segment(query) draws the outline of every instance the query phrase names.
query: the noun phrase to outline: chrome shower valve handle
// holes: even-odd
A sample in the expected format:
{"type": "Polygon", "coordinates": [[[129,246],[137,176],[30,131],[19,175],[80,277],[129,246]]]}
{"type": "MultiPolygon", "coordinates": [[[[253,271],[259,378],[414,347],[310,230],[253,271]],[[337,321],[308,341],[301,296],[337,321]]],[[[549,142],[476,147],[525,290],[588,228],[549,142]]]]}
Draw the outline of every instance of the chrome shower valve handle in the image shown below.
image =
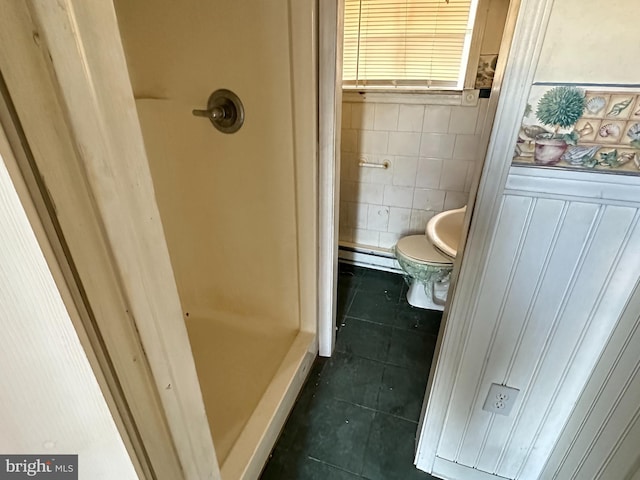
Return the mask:
{"type": "Polygon", "coordinates": [[[212,119],[212,120],[217,119],[223,119],[226,117],[226,113],[223,108],[215,107],[210,109],[204,110],[194,109],[192,112],[194,116],[198,116],[205,117],[212,119]]]}
{"type": "Polygon", "coordinates": [[[244,108],[242,103],[238,96],[230,90],[224,89],[219,89],[212,93],[208,100],[206,110],[198,109],[191,110],[194,116],[210,118],[209,119],[215,128],[224,133],[235,133],[244,124],[244,108]]]}

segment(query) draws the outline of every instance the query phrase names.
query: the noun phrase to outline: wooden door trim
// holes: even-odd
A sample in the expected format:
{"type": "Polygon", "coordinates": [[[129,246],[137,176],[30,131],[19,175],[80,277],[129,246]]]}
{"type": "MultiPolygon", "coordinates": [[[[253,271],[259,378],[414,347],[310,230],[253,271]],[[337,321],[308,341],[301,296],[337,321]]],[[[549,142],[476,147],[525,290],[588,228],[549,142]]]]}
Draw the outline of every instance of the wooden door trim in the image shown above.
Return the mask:
{"type": "Polygon", "coordinates": [[[60,222],[45,229],[49,241],[61,243],[53,249],[60,264],[69,267],[64,280],[79,290],[71,297],[89,337],[95,335],[94,342],[82,345],[103,357],[102,374],[116,377],[102,385],[118,403],[124,401],[131,413],[129,421],[117,420],[130,439],[127,443],[146,479],[219,479],[219,472],[157,207],[113,6],[110,2],[59,1],[36,0],[6,4],[1,19],[3,45],[11,47],[0,49],[0,67],[25,138],[14,140],[13,149],[29,147],[37,170],[21,170],[35,178],[27,182],[32,199],[40,196],[39,216],[60,222]],[[134,447],[135,429],[141,440],[134,447]],[[109,372],[107,363],[112,362],[113,370],[109,372]],[[120,381],[121,391],[112,382],[120,381]],[[51,198],[43,200],[43,191],[51,198]]]}

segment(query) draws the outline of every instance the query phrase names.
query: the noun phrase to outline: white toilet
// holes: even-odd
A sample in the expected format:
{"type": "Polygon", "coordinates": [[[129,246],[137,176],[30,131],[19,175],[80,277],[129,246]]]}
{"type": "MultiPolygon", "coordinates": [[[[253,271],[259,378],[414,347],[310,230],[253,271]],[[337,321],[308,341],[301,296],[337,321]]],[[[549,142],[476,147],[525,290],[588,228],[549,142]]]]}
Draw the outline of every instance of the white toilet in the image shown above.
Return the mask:
{"type": "Polygon", "coordinates": [[[408,278],[409,288],[407,295],[407,300],[410,305],[420,308],[435,310],[444,310],[449,284],[449,280],[461,233],[463,221],[467,206],[458,209],[446,211],[435,216],[428,222],[425,234],[421,235],[413,235],[401,238],[396,245],[395,250],[397,261],[408,278]]]}

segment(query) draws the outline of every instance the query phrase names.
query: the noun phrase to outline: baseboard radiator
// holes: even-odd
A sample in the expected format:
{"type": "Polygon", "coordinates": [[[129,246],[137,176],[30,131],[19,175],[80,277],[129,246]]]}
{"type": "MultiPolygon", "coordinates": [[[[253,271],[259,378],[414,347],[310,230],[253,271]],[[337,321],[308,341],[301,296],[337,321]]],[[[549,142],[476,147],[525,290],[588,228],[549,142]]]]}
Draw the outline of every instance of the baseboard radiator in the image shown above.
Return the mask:
{"type": "Polygon", "coordinates": [[[398,263],[392,250],[384,249],[362,245],[343,242],[339,242],[338,258],[340,262],[347,263],[368,268],[376,269],[401,274],[403,273],[398,263]]]}

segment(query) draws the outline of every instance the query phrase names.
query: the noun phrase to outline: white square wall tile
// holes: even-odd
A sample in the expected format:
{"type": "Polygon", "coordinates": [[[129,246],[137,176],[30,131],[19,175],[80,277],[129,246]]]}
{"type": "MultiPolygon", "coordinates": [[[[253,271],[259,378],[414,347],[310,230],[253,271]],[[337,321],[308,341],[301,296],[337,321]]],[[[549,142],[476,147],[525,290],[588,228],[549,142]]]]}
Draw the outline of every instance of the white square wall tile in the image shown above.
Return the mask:
{"type": "Polygon", "coordinates": [[[483,98],[478,100],[478,109],[479,107],[478,115],[478,119],[476,123],[476,127],[475,134],[481,134],[484,126],[487,121],[487,115],[489,102],[489,98],[488,100],[483,98]]]}
{"type": "Polygon", "coordinates": [[[365,180],[365,173],[363,168],[359,167],[359,162],[362,160],[363,156],[358,154],[353,154],[353,162],[351,167],[351,171],[352,181],[363,183],[368,183],[365,180]]]}
{"type": "Polygon", "coordinates": [[[423,133],[422,136],[420,148],[420,156],[439,158],[451,158],[453,154],[456,137],[456,135],[435,133],[423,133]]]}
{"type": "Polygon", "coordinates": [[[357,200],[359,189],[359,184],[355,182],[351,181],[340,181],[340,200],[343,201],[352,202],[357,200]]]}
{"type": "Polygon", "coordinates": [[[373,246],[377,247],[379,242],[379,232],[365,229],[353,229],[353,242],[359,245],[364,245],[373,246]]]}
{"type": "Polygon", "coordinates": [[[443,162],[443,167],[439,187],[441,190],[454,191],[464,191],[466,181],[469,167],[473,162],[460,160],[447,160],[443,162]]]}
{"type": "Polygon", "coordinates": [[[342,128],[350,128],[351,126],[351,116],[352,104],[346,102],[341,105],[342,110],[341,115],[341,122],[342,128]]]}
{"type": "Polygon", "coordinates": [[[393,173],[392,184],[399,186],[414,186],[416,181],[418,159],[416,157],[396,156],[393,165],[393,173]]]}
{"type": "Polygon", "coordinates": [[[379,237],[379,245],[381,248],[392,249],[394,248],[398,241],[401,237],[401,235],[397,233],[384,232],[380,232],[379,237]]]}
{"type": "Polygon", "coordinates": [[[341,152],[357,152],[358,131],[354,130],[346,129],[341,129],[341,152]]]}
{"type": "Polygon", "coordinates": [[[343,206],[347,203],[345,202],[340,202],[339,217],[339,226],[340,228],[347,227],[349,226],[348,219],[348,213],[345,207],[343,206]]]}
{"type": "Polygon", "coordinates": [[[411,234],[421,234],[425,233],[426,229],[426,225],[429,220],[436,214],[432,211],[420,210],[415,209],[411,211],[410,225],[409,229],[410,229],[411,234]]]}
{"type": "Polygon", "coordinates": [[[443,160],[437,159],[420,158],[418,162],[415,185],[416,187],[425,188],[439,188],[440,180],[443,164],[443,160]]]}
{"type": "Polygon", "coordinates": [[[467,176],[465,182],[464,192],[469,193],[474,181],[475,180],[476,170],[477,169],[481,168],[481,164],[477,162],[469,162],[469,168],[467,172],[467,176]]]}
{"type": "Polygon", "coordinates": [[[479,110],[477,106],[472,107],[462,106],[452,107],[448,133],[459,134],[474,134],[476,126],[479,110]]]}
{"type": "Polygon", "coordinates": [[[418,155],[420,148],[421,133],[401,132],[389,132],[389,138],[388,153],[396,155],[418,155]]]}
{"type": "Polygon", "coordinates": [[[451,107],[447,106],[435,106],[429,105],[425,107],[423,126],[422,131],[432,133],[447,133],[449,129],[449,125],[451,113],[451,107]]]}
{"type": "Polygon", "coordinates": [[[388,206],[411,208],[413,201],[413,196],[414,188],[409,187],[386,185],[384,188],[384,196],[382,204],[388,206]]]}
{"type": "Polygon", "coordinates": [[[358,149],[359,153],[382,154],[387,153],[388,138],[389,134],[388,132],[375,131],[369,130],[359,130],[358,149]]]}
{"type": "Polygon", "coordinates": [[[340,181],[353,181],[358,179],[357,172],[357,154],[351,153],[341,152],[340,161],[340,181]]]}
{"type": "Polygon", "coordinates": [[[445,196],[445,192],[440,190],[424,189],[416,188],[414,194],[413,209],[426,210],[439,212],[443,210],[445,196]]]}
{"type": "Polygon", "coordinates": [[[364,229],[368,228],[368,210],[369,204],[363,203],[355,203],[350,213],[351,214],[350,221],[350,226],[354,228],[359,228],[364,229]]]}
{"type": "Polygon", "coordinates": [[[358,203],[379,204],[383,204],[384,192],[385,187],[383,184],[365,183],[356,183],[356,192],[355,199],[358,203]]]}
{"type": "Polygon", "coordinates": [[[411,213],[411,209],[405,208],[391,207],[389,213],[388,232],[402,235],[409,232],[411,213]]]}
{"type": "Polygon", "coordinates": [[[380,205],[368,205],[368,211],[367,230],[374,230],[387,232],[389,217],[389,207],[384,206],[380,205]]]}
{"type": "Polygon", "coordinates": [[[350,220],[351,214],[350,210],[354,204],[351,202],[340,201],[339,218],[339,224],[340,228],[347,227],[351,226],[350,220]]]}
{"type": "Polygon", "coordinates": [[[372,130],[374,125],[374,121],[375,109],[374,104],[366,103],[351,103],[351,129],[372,130]]]}
{"type": "Polygon", "coordinates": [[[394,162],[386,155],[362,154],[358,156],[358,163],[355,164],[359,171],[359,177],[361,182],[369,183],[392,184],[394,162]],[[367,166],[360,166],[359,163],[362,162],[383,165],[385,161],[388,162],[388,168],[379,168],[367,166]]]}
{"type": "Polygon", "coordinates": [[[464,160],[476,160],[479,156],[478,147],[479,139],[479,135],[456,135],[455,146],[453,154],[453,159],[464,160]]]}
{"type": "Polygon", "coordinates": [[[345,228],[341,227],[339,229],[339,236],[338,234],[339,241],[352,243],[353,239],[353,230],[352,228],[344,227],[345,228]]]}
{"type": "Polygon", "coordinates": [[[383,131],[394,131],[398,129],[399,105],[395,104],[375,104],[374,125],[374,130],[383,131]]]}
{"type": "Polygon", "coordinates": [[[400,105],[399,110],[398,131],[413,132],[422,132],[425,107],[421,105],[400,105]]]}
{"type": "Polygon", "coordinates": [[[445,198],[444,210],[458,209],[467,204],[468,198],[468,193],[462,192],[447,192],[445,198]]]}

